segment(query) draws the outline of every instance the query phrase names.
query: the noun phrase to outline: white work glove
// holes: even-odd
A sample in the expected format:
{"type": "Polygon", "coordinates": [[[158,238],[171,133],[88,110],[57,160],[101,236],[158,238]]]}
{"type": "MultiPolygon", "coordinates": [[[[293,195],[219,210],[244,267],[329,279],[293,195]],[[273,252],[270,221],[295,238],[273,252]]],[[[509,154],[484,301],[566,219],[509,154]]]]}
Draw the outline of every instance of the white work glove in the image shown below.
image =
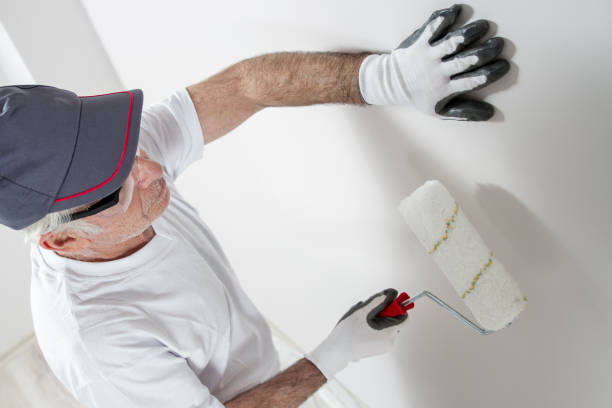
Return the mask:
{"type": "Polygon", "coordinates": [[[388,289],[374,295],[364,302],[359,302],[354,306],[343,316],[327,338],[314,350],[304,357],[309,360],[329,379],[347,366],[349,362],[359,360],[363,358],[382,354],[390,350],[403,325],[409,319],[407,314],[394,317],[382,317],[376,316],[397,298],[397,291],[393,289],[388,289]]]}
{"type": "Polygon", "coordinates": [[[481,88],[495,81],[508,72],[510,66],[508,62],[502,59],[492,62],[502,51],[504,43],[503,39],[496,37],[468,49],[469,45],[488,32],[489,24],[484,20],[475,21],[447,34],[448,29],[453,25],[461,10],[461,5],[455,5],[447,9],[435,11],[423,26],[411,35],[389,54],[374,54],[365,58],[360,67],[359,82],[362,98],[370,105],[391,105],[410,104],[425,113],[445,119],[468,120],[487,120],[494,114],[494,107],[487,103],[454,96],[473,90],[481,88]]]}

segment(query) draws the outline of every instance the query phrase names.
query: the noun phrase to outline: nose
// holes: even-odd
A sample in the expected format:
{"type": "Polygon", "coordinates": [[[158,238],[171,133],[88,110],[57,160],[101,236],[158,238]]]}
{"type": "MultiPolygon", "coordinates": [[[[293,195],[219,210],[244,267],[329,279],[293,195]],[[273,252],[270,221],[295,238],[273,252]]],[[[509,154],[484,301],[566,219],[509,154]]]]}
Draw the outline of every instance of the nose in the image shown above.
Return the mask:
{"type": "Polygon", "coordinates": [[[138,181],[138,187],[141,189],[147,189],[151,183],[161,178],[163,173],[162,166],[158,163],[154,161],[140,155],[136,157],[136,178],[138,181]]]}

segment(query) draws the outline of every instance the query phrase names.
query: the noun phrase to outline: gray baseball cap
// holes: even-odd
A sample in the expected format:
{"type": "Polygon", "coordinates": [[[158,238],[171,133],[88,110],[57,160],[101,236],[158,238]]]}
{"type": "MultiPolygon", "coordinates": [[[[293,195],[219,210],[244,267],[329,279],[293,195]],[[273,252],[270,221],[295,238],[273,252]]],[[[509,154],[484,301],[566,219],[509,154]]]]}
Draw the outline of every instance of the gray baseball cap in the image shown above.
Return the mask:
{"type": "Polygon", "coordinates": [[[41,219],[49,213],[76,207],[102,199],[119,189],[129,175],[137,153],[143,100],[143,94],[140,89],[89,96],[77,96],[74,92],[45,85],[14,85],[0,87],[0,223],[16,230],[22,229],[41,219]]]}

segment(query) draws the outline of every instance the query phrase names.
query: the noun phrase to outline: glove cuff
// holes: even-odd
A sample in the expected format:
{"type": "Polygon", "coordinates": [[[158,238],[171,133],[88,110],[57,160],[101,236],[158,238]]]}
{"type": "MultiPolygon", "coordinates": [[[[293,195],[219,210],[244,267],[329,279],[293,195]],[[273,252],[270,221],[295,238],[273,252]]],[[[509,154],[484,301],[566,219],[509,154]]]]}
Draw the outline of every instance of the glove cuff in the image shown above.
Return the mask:
{"type": "Polygon", "coordinates": [[[361,95],[365,102],[371,105],[394,105],[407,104],[411,103],[410,99],[404,90],[406,88],[401,79],[397,76],[401,74],[393,67],[396,63],[392,54],[371,54],[363,60],[359,70],[359,84],[361,95]]]}
{"type": "Polygon", "coordinates": [[[344,359],[340,357],[341,353],[335,352],[334,354],[333,350],[328,350],[324,342],[311,352],[305,355],[304,357],[313,363],[328,380],[332,379],[335,375],[347,366],[348,362],[344,359]]]}

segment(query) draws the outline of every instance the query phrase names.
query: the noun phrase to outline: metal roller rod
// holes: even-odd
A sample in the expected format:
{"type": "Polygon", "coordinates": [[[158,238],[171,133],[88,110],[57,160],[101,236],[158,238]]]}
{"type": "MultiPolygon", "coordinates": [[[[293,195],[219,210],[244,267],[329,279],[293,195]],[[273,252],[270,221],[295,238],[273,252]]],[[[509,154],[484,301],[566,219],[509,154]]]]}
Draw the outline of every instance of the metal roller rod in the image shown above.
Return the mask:
{"type": "Polygon", "coordinates": [[[486,330],[481,328],[475,323],[468,319],[449,305],[428,291],[424,291],[402,303],[402,306],[406,307],[407,306],[423,296],[427,296],[428,297],[448,311],[455,316],[455,317],[481,334],[486,335],[495,332],[494,330],[486,330]]]}

